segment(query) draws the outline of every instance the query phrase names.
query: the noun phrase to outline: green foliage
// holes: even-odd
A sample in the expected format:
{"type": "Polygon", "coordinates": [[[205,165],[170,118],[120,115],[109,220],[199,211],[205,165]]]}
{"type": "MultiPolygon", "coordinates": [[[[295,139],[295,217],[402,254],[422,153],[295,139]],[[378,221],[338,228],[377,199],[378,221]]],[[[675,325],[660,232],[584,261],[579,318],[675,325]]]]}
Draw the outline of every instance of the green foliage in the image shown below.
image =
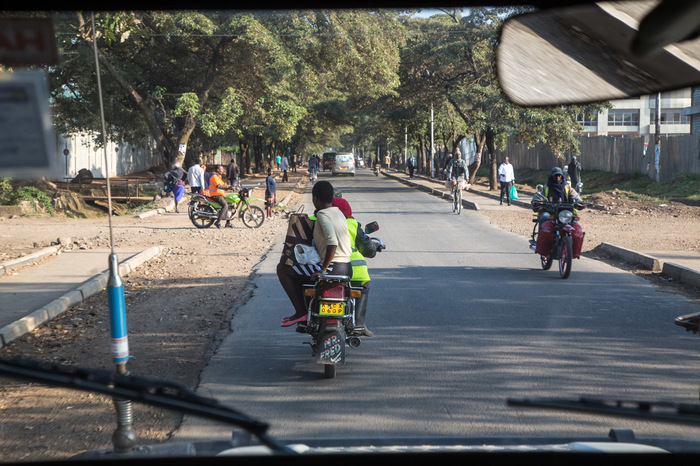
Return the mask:
{"type": "Polygon", "coordinates": [[[21,201],[30,201],[37,212],[37,203],[41,203],[51,216],[56,215],[50,198],[42,191],[35,187],[26,186],[19,188],[10,195],[10,205],[19,205],[21,201]]]}
{"type": "Polygon", "coordinates": [[[3,204],[7,202],[13,190],[11,183],[10,184],[11,179],[7,177],[0,179],[0,204],[3,204]]]}

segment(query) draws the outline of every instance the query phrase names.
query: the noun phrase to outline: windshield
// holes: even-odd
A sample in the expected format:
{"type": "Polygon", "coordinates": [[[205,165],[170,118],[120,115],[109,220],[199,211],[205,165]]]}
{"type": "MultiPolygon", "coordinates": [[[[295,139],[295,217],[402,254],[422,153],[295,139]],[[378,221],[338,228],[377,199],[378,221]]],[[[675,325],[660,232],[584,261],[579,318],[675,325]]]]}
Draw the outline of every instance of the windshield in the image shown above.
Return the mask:
{"type": "MultiPolygon", "coordinates": [[[[697,89],[684,88],[619,100],[595,100],[584,104],[526,107],[510,102],[499,86],[496,54],[503,22],[533,8],[524,5],[435,9],[180,10],[2,13],[0,44],[14,44],[16,56],[0,55],[0,135],[0,355],[171,381],[269,425],[267,434],[282,441],[392,442],[397,438],[487,438],[480,445],[494,445],[506,438],[538,437],[547,445],[608,438],[611,429],[630,429],[638,439],[681,439],[679,450],[697,452],[700,428],[694,423],[509,405],[509,400],[589,398],[698,405],[699,337],[674,324],[675,318],[700,311],[697,294],[700,246],[697,140],[697,89]],[[35,61],[20,49],[40,43],[36,31],[9,18],[51,18],[39,29],[57,51],[35,61]],[[315,289],[321,275],[352,276],[352,291],[340,284],[315,289]],[[458,156],[467,167],[457,184],[447,178],[458,156]],[[564,214],[547,205],[554,198],[572,202],[564,214]],[[543,188],[537,206],[531,202],[539,184],[543,188]],[[225,197],[246,187],[246,196],[225,197]]],[[[129,425],[116,436],[127,446],[229,441],[233,426],[145,403],[115,404],[112,396],[0,376],[0,462],[74,459],[78,453],[111,449],[118,418],[129,425]]],[[[509,49],[508,59],[518,61],[517,49],[509,49]]],[[[579,86],[569,78],[556,86],[579,86]]]]}

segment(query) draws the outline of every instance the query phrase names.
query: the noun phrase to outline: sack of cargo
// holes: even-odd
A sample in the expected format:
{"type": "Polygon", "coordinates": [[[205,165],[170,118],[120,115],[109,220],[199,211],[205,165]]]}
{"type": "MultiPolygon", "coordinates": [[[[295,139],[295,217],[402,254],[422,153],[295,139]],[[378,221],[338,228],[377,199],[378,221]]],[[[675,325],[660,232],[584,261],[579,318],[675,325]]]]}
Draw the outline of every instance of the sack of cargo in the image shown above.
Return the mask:
{"type": "Polygon", "coordinates": [[[302,213],[303,205],[298,211],[291,214],[289,218],[287,233],[284,244],[280,263],[284,265],[291,266],[298,265],[298,261],[294,250],[295,246],[300,244],[308,246],[311,246],[313,238],[313,231],[315,220],[311,219],[308,214],[302,213]]]}

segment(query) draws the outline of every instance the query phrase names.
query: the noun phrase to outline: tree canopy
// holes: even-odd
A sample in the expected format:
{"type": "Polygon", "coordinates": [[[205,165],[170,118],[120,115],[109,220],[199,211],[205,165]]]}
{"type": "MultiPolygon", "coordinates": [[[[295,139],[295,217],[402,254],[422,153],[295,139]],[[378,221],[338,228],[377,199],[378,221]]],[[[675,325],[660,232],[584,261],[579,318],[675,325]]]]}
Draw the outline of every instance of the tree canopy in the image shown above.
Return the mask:
{"type": "Polygon", "coordinates": [[[262,167],[262,154],[291,149],[296,153],[319,153],[329,148],[344,149],[363,147],[402,151],[406,139],[421,157],[429,147],[430,107],[435,111],[435,140],[451,149],[463,139],[474,139],[479,155],[488,147],[490,154],[510,136],[527,143],[548,143],[555,153],[578,150],[573,131],[578,128],[576,113],[599,111],[600,106],[523,109],[506,100],[496,80],[494,53],[502,21],[517,10],[472,8],[463,15],[457,10],[446,10],[430,18],[419,18],[398,10],[168,11],[105,12],[96,14],[94,31],[92,19],[78,12],[55,14],[62,64],[50,69],[55,124],[62,133],[95,131],[101,128],[94,66],[95,46],[99,58],[109,138],[137,143],[151,137],[169,164],[178,155],[179,147],[187,147],[188,156],[222,147],[238,147],[249,169],[262,167]]]}

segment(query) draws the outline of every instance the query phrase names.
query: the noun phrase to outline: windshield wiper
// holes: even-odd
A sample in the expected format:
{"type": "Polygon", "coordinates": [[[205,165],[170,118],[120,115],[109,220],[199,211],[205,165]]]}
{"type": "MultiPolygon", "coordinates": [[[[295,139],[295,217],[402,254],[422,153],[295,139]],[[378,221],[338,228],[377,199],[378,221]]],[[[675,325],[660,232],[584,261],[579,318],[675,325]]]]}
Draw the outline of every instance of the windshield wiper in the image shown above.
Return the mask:
{"type": "Polygon", "coordinates": [[[273,451],[294,454],[298,453],[283,443],[266,435],[269,425],[228,407],[211,398],[202,397],[180,384],[130,375],[123,375],[111,371],[67,366],[17,358],[11,359],[0,358],[0,375],[28,379],[54,386],[59,386],[108,395],[163,408],[169,409],[235,425],[248,431],[273,451]]]}
{"type": "Polygon", "coordinates": [[[634,401],[628,400],[608,400],[582,397],[577,400],[563,399],[508,399],[506,403],[510,406],[566,410],[615,416],[623,416],[670,422],[679,422],[693,424],[700,424],[700,407],[696,405],[665,402],[634,401]]]}

